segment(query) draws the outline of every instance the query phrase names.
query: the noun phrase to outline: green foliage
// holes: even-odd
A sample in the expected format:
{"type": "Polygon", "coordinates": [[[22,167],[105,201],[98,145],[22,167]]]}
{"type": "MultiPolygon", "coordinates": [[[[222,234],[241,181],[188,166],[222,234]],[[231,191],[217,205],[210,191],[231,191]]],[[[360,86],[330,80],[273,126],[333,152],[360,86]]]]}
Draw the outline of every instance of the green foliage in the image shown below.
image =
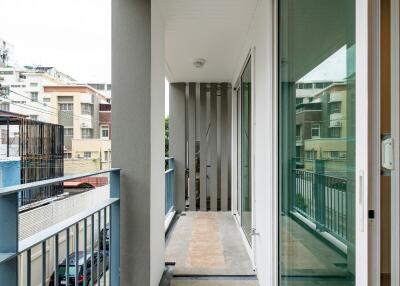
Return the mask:
{"type": "Polygon", "coordinates": [[[166,117],[165,120],[165,157],[169,157],[169,117],[166,117]]]}
{"type": "Polygon", "coordinates": [[[296,194],[296,201],[295,203],[296,207],[297,207],[302,210],[305,211],[307,210],[307,206],[305,200],[302,195],[298,194],[296,194]]]}

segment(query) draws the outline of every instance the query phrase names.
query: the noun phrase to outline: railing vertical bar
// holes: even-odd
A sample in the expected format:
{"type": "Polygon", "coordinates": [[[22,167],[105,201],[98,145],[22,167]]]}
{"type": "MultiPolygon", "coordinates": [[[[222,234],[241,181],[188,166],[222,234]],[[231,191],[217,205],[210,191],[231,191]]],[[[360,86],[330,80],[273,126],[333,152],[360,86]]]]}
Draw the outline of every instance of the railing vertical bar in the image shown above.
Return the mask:
{"type": "Polygon", "coordinates": [[[344,198],[345,196],[344,189],[342,186],[342,192],[341,190],[342,198],[342,236],[344,236],[344,232],[343,228],[344,224],[344,220],[345,216],[344,215],[346,211],[346,209],[344,207],[344,198]]]}
{"type": "Polygon", "coordinates": [[[42,241],[42,254],[41,252],[42,260],[41,271],[42,271],[41,275],[42,285],[46,285],[46,266],[46,240],[42,241]]]}
{"type": "Polygon", "coordinates": [[[79,222],[75,224],[74,239],[75,237],[75,286],[79,286],[79,222]]]}
{"type": "Polygon", "coordinates": [[[340,236],[340,231],[338,227],[340,223],[341,219],[340,218],[340,194],[338,190],[335,193],[335,209],[337,210],[336,213],[336,234],[337,232],[340,236]]]}
{"type": "Polygon", "coordinates": [[[103,242],[103,285],[106,286],[106,260],[107,262],[106,251],[107,247],[106,245],[107,227],[107,210],[108,209],[104,208],[103,213],[103,234],[102,238],[103,242]]]}
{"type": "Polygon", "coordinates": [[[70,244],[70,229],[69,226],[66,230],[66,270],[65,272],[66,284],[69,285],[69,262],[70,244]]]}
{"type": "Polygon", "coordinates": [[[109,285],[111,286],[112,284],[111,274],[112,272],[112,262],[111,258],[113,253],[111,252],[113,251],[112,246],[112,236],[111,236],[113,224],[112,226],[112,216],[111,205],[108,207],[109,211],[109,248],[108,252],[109,256],[109,265],[108,269],[109,273],[109,285]]]}
{"type": "Polygon", "coordinates": [[[97,285],[100,285],[100,265],[101,259],[100,254],[101,256],[100,247],[100,240],[101,234],[100,236],[101,228],[101,211],[98,211],[98,225],[97,242],[97,278],[97,285]]]}
{"type": "Polygon", "coordinates": [[[59,285],[59,265],[58,267],[59,259],[59,235],[57,232],[54,237],[54,285],[57,286],[59,285]]]}
{"type": "Polygon", "coordinates": [[[83,271],[83,285],[87,286],[87,218],[85,218],[83,228],[84,228],[83,233],[83,254],[84,258],[83,271]]]}
{"type": "Polygon", "coordinates": [[[91,286],[95,285],[94,284],[94,266],[95,268],[94,261],[94,233],[95,217],[93,213],[91,216],[91,259],[90,257],[91,261],[90,278],[90,282],[91,286]]]}
{"type": "Polygon", "coordinates": [[[26,270],[27,275],[26,280],[26,284],[27,286],[31,286],[31,249],[29,249],[27,250],[26,261],[26,266],[27,272],[26,270]]]}

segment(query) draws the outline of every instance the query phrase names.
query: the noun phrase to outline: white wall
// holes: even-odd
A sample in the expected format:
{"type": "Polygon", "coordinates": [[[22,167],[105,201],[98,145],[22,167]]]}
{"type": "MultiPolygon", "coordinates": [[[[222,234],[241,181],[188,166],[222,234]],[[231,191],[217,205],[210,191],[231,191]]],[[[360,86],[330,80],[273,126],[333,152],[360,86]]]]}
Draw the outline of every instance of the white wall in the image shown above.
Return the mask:
{"type": "MultiPolygon", "coordinates": [[[[275,177],[276,173],[275,163],[277,154],[274,148],[274,141],[276,137],[275,121],[276,104],[274,96],[274,28],[273,24],[274,16],[273,0],[260,0],[254,12],[253,22],[249,29],[248,38],[243,48],[241,57],[237,64],[237,69],[232,81],[232,87],[236,82],[250,49],[254,47],[253,86],[253,157],[253,209],[255,213],[255,228],[260,235],[255,237],[254,242],[255,264],[258,274],[260,286],[272,285],[277,277],[277,263],[275,259],[277,252],[274,239],[276,226],[275,222],[277,214],[276,206],[277,196],[277,191],[275,177]]],[[[237,185],[232,181],[233,193],[237,185]]],[[[233,169],[232,174],[237,173],[233,169]]],[[[232,180],[236,179],[232,175],[232,180]]]]}

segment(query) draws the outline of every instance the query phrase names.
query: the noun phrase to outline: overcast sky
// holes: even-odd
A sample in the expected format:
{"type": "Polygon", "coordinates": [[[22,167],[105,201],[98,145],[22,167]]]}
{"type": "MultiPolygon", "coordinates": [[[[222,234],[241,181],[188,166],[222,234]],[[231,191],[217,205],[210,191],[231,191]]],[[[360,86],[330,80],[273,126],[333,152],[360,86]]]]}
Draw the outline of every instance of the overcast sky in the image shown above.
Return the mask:
{"type": "Polygon", "coordinates": [[[87,82],[111,82],[111,0],[0,0],[0,37],[14,45],[15,58],[20,65],[33,64],[39,65],[54,66],[63,72],[68,74],[80,81],[87,82]]]}

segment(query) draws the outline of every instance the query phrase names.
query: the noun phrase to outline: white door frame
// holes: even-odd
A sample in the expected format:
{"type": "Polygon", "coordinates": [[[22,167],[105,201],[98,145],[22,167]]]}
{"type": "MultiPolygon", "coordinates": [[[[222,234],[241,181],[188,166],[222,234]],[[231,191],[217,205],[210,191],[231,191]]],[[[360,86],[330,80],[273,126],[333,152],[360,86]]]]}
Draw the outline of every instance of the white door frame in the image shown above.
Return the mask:
{"type": "Polygon", "coordinates": [[[394,169],[391,175],[391,285],[394,286],[400,285],[400,232],[400,220],[399,222],[400,212],[399,208],[400,204],[400,194],[399,190],[400,184],[400,158],[399,154],[400,138],[400,102],[399,95],[400,88],[399,84],[400,74],[399,70],[400,51],[399,53],[400,46],[399,39],[400,23],[399,19],[400,15],[399,11],[400,7],[398,0],[392,0],[391,3],[391,127],[392,137],[394,140],[394,169]]]}
{"type": "MultiPolygon", "coordinates": [[[[251,85],[250,104],[251,102],[250,111],[250,120],[251,124],[250,131],[250,153],[249,157],[250,161],[249,170],[249,176],[251,199],[251,206],[252,210],[251,219],[251,228],[256,231],[255,220],[255,199],[254,176],[254,167],[255,159],[254,144],[255,140],[254,136],[255,124],[254,108],[255,94],[255,48],[252,46],[245,59],[234,88],[235,97],[232,99],[236,100],[236,116],[233,116],[232,124],[232,128],[236,130],[236,138],[234,135],[232,138],[234,148],[232,148],[232,154],[235,159],[235,166],[233,169],[236,174],[236,178],[233,179],[232,185],[237,187],[233,189],[232,211],[236,218],[239,225],[241,226],[241,177],[239,174],[241,162],[241,159],[239,155],[241,146],[239,142],[240,135],[238,130],[241,123],[240,111],[241,99],[241,77],[248,62],[250,61],[251,67],[251,85]]],[[[254,234],[251,237],[251,247],[248,242],[242,228],[241,229],[242,235],[246,243],[254,269],[256,269],[255,257],[256,253],[254,234]]]]}

